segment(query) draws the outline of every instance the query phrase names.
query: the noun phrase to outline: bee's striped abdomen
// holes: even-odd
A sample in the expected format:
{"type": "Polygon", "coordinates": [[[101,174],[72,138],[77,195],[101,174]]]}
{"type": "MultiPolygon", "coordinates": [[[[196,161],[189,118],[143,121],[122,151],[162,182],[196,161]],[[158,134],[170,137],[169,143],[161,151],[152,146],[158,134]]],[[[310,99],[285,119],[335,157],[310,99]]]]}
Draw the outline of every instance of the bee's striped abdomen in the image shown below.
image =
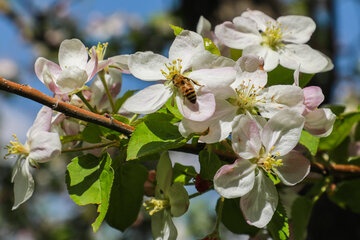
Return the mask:
{"type": "Polygon", "coordinates": [[[196,102],[197,97],[195,91],[193,87],[191,88],[189,88],[184,91],[184,95],[191,103],[195,104],[196,102]]]}

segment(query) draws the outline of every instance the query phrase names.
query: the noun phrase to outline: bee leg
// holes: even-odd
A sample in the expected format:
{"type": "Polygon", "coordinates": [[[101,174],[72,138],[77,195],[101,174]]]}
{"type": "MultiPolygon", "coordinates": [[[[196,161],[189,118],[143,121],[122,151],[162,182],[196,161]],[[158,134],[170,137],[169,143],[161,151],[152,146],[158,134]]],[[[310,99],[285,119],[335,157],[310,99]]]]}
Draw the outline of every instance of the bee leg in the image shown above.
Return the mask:
{"type": "Polygon", "coordinates": [[[191,80],[195,85],[199,86],[203,86],[204,85],[200,85],[198,82],[191,79],[191,80]]]}

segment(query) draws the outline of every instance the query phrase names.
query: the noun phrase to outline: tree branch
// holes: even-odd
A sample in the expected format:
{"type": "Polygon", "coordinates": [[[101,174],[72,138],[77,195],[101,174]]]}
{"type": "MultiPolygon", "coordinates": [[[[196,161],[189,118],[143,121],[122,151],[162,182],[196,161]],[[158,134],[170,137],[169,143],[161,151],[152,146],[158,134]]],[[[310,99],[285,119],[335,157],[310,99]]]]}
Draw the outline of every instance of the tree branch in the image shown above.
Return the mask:
{"type": "Polygon", "coordinates": [[[134,127],[123,123],[114,119],[108,118],[98,114],[94,113],[88,111],[72,105],[62,102],[55,98],[49,96],[29,86],[21,85],[10,81],[0,77],[0,90],[3,90],[7,92],[13,93],[32,100],[49,107],[55,110],[63,113],[67,116],[76,118],[82,120],[100,125],[108,128],[122,133],[128,136],[134,131],[134,127]]]}

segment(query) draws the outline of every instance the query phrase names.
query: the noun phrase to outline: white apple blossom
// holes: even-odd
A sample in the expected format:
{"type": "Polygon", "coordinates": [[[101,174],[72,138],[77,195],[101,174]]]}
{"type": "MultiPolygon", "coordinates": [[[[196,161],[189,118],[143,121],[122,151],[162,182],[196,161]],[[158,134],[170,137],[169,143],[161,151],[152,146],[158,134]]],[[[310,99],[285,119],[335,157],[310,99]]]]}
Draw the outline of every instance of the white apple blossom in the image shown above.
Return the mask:
{"type": "Polygon", "coordinates": [[[279,17],[277,21],[258,10],[248,10],[240,16],[234,18],[232,22],[225,22],[215,27],[215,35],[226,45],[235,49],[243,49],[243,55],[254,54],[264,58],[265,63],[264,68],[267,72],[276,68],[279,64],[286,68],[295,69],[301,64],[300,71],[306,73],[314,73],[331,70],[332,66],[331,60],[319,51],[313,49],[305,43],[309,40],[316,27],[315,23],[311,18],[304,16],[298,16],[292,15],[279,17]]]}
{"type": "Polygon", "coordinates": [[[39,112],[32,126],[27,133],[27,139],[24,145],[19,142],[14,134],[15,141],[10,141],[10,145],[7,146],[8,150],[8,155],[19,155],[12,173],[12,181],[14,184],[14,192],[15,198],[12,210],[16,209],[19,205],[23,203],[31,197],[34,190],[34,181],[29,168],[31,166],[37,166],[37,163],[47,162],[56,157],[61,153],[61,142],[58,133],[50,132],[51,127],[52,109],[44,106],[39,112]]]}
{"type": "Polygon", "coordinates": [[[284,184],[292,186],[304,179],[310,171],[310,162],[298,152],[292,150],[296,145],[300,138],[305,119],[300,114],[295,111],[286,109],[274,115],[268,122],[259,116],[243,115],[238,116],[233,123],[232,145],[234,152],[240,157],[232,164],[223,166],[219,169],[214,177],[214,188],[218,193],[226,198],[234,198],[241,197],[240,204],[241,209],[248,223],[260,228],[265,227],[271,219],[276,209],[278,202],[278,194],[272,180],[266,176],[266,173],[277,175],[284,184]]]}
{"type": "Polygon", "coordinates": [[[42,82],[53,92],[60,95],[70,93],[83,87],[85,83],[92,79],[95,74],[102,69],[98,69],[98,61],[95,46],[91,50],[91,57],[88,62],[88,52],[82,42],[77,39],[72,39],[70,40],[64,40],[60,45],[58,58],[59,62],[59,65],[42,57],[38,58],[35,63],[35,72],[40,81],[42,82]]]}
{"type": "Polygon", "coordinates": [[[212,54],[205,50],[203,39],[200,35],[194,32],[183,30],[175,39],[169,50],[169,58],[150,52],[138,52],[130,56],[128,64],[131,73],[137,78],[148,81],[160,81],[160,83],[147,87],[131,97],[124,103],[123,107],[126,111],[142,114],[148,114],[157,111],[172,96],[176,95],[176,102],[180,112],[187,118],[196,121],[203,121],[210,118],[213,114],[215,110],[215,100],[214,95],[219,94],[223,88],[228,86],[235,80],[235,70],[233,67],[236,63],[230,59],[212,54]],[[193,84],[196,92],[197,98],[195,105],[182,95],[174,84],[172,79],[177,75],[189,78],[198,84],[193,84]]]}

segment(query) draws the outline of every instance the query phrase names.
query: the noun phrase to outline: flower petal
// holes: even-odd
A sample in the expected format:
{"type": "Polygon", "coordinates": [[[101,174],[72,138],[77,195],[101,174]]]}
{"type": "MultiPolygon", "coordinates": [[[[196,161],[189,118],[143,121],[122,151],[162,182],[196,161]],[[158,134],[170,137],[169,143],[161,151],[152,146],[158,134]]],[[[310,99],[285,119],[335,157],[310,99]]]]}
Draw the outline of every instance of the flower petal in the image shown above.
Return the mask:
{"type": "Polygon", "coordinates": [[[192,63],[192,59],[194,55],[203,51],[205,51],[205,47],[204,45],[203,38],[198,34],[194,32],[186,30],[184,30],[178,35],[177,35],[174,41],[169,50],[169,58],[171,61],[179,59],[182,59],[182,72],[189,70],[190,67],[192,63]]]}
{"type": "Polygon", "coordinates": [[[47,67],[47,71],[49,72],[52,77],[56,79],[61,72],[62,71],[59,65],[42,57],[38,57],[35,63],[35,72],[37,76],[41,82],[48,86],[49,83],[47,83],[44,81],[43,74],[45,66],[47,67]]]}
{"type": "Polygon", "coordinates": [[[130,73],[130,72],[129,68],[128,63],[130,56],[131,55],[116,55],[118,56],[110,57],[109,59],[111,62],[111,66],[115,68],[124,73],[130,73]]]}
{"type": "Polygon", "coordinates": [[[258,99],[262,99],[257,104],[257,106],[261,115],[266,118],[271,118],[275,114],[285,109],[291,109],[301,114],[302,114],[305,108],[304,101],[304,95],[302,90],[300,87],[289,85],[274,85],[259,92],[258,99]]]}
{"type": "Polygon", "coordinates": [[[320,87],[316,86],[311,86],[303,88],[304,98],[304,103],[306,107],[306,111],[312,111],[316,108],[323,102],[324,98],[324,96],[320,87]]]}
{"type": "Polygon", "coordinates": [[[189,197],[187,192],[183,184],[178,182],[176,182],[171,185],[168,194],[170,205],[170,211],[172,216],[177,217],[178,217],[182,215],[188,210],[189,204],[189,197]]]}
{"type": "Polygon", "coordinates": [[[240,207],[248,224],[254,225],[259,228],[265,227],[270,221],[276,209],[278,202],[278,194],[276,188],[273,183],[268,177],[264,175],[262,171],[259,171],[258,175],[255,177],[255,181],[253,189],[247,194],[240,199],[240,207]]]}
{"type": "Polygon", "coordinates": [[[277,175],[282,182],[287,185],[292,186],[300,182],[301,181],[309,174],[310,170],[310,161],[306,158],[299,152],[293,150],[293,151],[288,152],[290,153],[282,157],[283,163],[283,165],[277,168],[275,171],[277,175]]]}
{"type": "Polygon", "coordinates": [[[63,70],[56,81],[56,84],[62,93],[69,93],[84,86],[88,79],[88,76],[85,70],[83,70],[75,66],[70,66],[63,70]]]}
{"type": "Polygon", "coordinates": [[[245,159],[238,159],[232,164],[222,166],[217,172],[214,177],[214,187],[217,192],[222,196],[226,198],[235,198],[240,197],[246,194],[253,188],[255,179],[255,171],[256,165],[251,163],[245,159]]]}
{"type": "Polygon", "coordinates": [[[168,211],[164,210],[156,213],[151,216],[151,223],[152,235],[153,239],[158,240],[176,240],[177,236],[177,230],[173,222],[170,214],[168,211]]]}
{"type": "Polygon", "coordinates": [[[236,62],[236,67],[242,72],[254,72],[258,70],[263,68],[264,64],[264,60],[258,56],[256,55],[243,55],[243,56],[239,58],[236,62]]]}
{"type": "Polygon", "coordinates": [[[36,118],[32,126],[28,131],[27,134],[27,138],[31,138],[30,137],[32,134],[33,133],[41,131],[50,131],[51,127],[52,115],[53,112],[52,109],[46,106],[43,106],[38,113],[36,118]]]}
{"type": "Polygon", "coordinates": [[[58,133],[41,131],[39,132],[34,132],[27,141],[30,147],[30,153],[28,157],[28,158],[37,162],[47,162],[61,154],[61,147],[62,147],[58,133]]]}
{"type": "Polygon", "coordinates": [[[316,73],[324,71],[328,67],[329,61],[327,57],[326,57],[320,52],[311,48],[311,47],[305,44],[286,44],[282,49],[280,53],[280,65],[287,68],[296,70],[300,66],[300,72],[307,73],[316,73]]]}
{"type": "Polygon", "coordinates": [[[166,151],[161,154],[160,159],[157,165],[156,176],[157,185],[156,186],[156,191],[155,196],[158,198],[164,198],[168,196],[168,194],[171,184],[173,175],[172,164],[169,155],[170,154],[166,151]]]}
{"type": "Polygon", "coordinates": [[[240,88],[238,87],[242,85],[244,86],[248,86],[248,90],[254,90],[258,92],[263,88],[264,88],[267,83],[267,72],[262,70],[256,70],[258,71],[250,72],[242,72],[238,71],[236,75],[236,79],[231,85],[233,89],[240,88]]]}
{"type": "Polygon", "coordinates": [[[61,69],[65,70],[67,68],[71,66],[75,66],[79,68],[84,70],[87,63],[88,57],[88,53],[83,43],[78,39],[72,39],[70,40],[65,40],[60,44],[58,59],[59,57],[59,64],[61,68],[61,69]]]}
{"type": "Polygon", "coordinates": [[[161,55],[148,51],[146,52],[138,52],[129,56],[128,62],[128,66],[131,73],[136,77],[142,80],[149,81],[165,80],[165,78],[162,74],[161,70],[163,69],[166,73],[165,68],[167,71],[165,64],[167,64],[171,61],[165,57],[161,55]]]}
{"type": "Polygon", "coordinates": [[[206,34],[211,30],[211,24],[205,17],[201,16],[200,17],[196,28],[196,32],[201,35],[206,34]]]}
{"type": "Polygon", "coordinates": [[[229,58],[213,54],[208,51],[201,51],[201,52],[193,56],[192,61],[192,71],[198,70],[201,69],[209,69],[227,67],[231,67],[235,66],[235,61],[229,58]]]}
{"type": "Polygon", "coordinates": [[[316,25],[315,23],[310,17],[304,16],[288,15],[290,16],[283,16],[278,18],[277,21],[281,24],[282,36],[283,40],[287,42],[299,43],[304,43],[308,42],[313,32],[315,31],[316,25]]]}
{"type": "Polygon", "coordinates": [[[306,121],[304,127],[304,129],[308,131],[311,134],[318,137],[325,137],[331,134],[333,127],[333,125],[336,119],[336,115],[332,113],[331,109],[325,108],[320,108],[306,114],[305,117],[306,121]]]}
{"type": "Polygon", "coordinates": [[[225,45],[232,48],[237,49],[243,49],[253,44],[260,44],[262,39],[260,34],[257,32],[253,32],[257,30],[254,22],[248,19],[240,17],[237,21],[236,25],[231,22],[225,22],[215,27],[215,34],[218,39],[225,45]]]}
{"type": "Polygon", "coordinates": [[[264,59],[264,67],[263,65],[264,70],[268,72],[271,71],[277,67],[279,63],[279,53],[275,51],[274,51],[268,47],[259,45],[250,45],[243,50],[243,55],[256,55],[264,59]]]}
{"type": "Polygon", "coordinates": [[[177,94],[176,98],[176,102],[179,110],[180,112],[184,117],[194,121],[204,121],[210,118],[214,114],[216,106],[214,94],[209,91],[206,87],[202,86],[203,87],[198,88],[197,93],[196,91],[197,99],[195,104],[192,103],[186,98],[177,94]]]}
{"type": "Polygon", "coordinates": [[[275,20],[264,13],[260,11],[256,10],[252,10],[248,9],[247,11],[243,12],[241,16],[244,17],[248,18],[256,22],[258,31],[259,30],[262,30],[263,32],[267,29],[266,28],[276,24],[276,22],[275,20]]]}
{"type": "Polygon", "coordinates": [[[172,91],[167,87],[162,84],[156,84],[148,87],[140,91],[131,97],[124,103],[122,107],[126,110],[130,112],[141,114],[147,114],[152,113],[156,111],[161,108],[172,95],[172,91]]]}
{"type": "Polygon", "coordinates": [[[305,118],[295,111],[294,110],[284,109],[278,113],[273,116],[266,124],[263,129],[261,133],[261,137],[262,141],[267,153],[279,153],[282,157],[289,152],[295,147],[298,142],[300,138],[302,129],[304,125],[305,118]]]}
{"type": "Polygon", "coordinates": [[[251,159],[259,156],[259,152],[262,146],[259,127],[255,120],[246,115],[240,115],[234,119],[233,123],[233,127],[232,140],[233,141],[232,146],[235,152],[241,157],[245,159],[251,159]]]}
{"type": "Polygon", "coordinates": [[[90,60],[87,63],[85,67],[85,69],[87,73],[88,77],[88,81],[92,79],[98,71],[102,70],[104,68],[98,69],[98,57],[96,53],[95,47],[92,47],[91,51],[92,53],[90,60]]]}
{"type": "Polygon", "coordinates": [[[34,189],[34,181],[32,176],[29,170],[29,164],[27,160],[23,161],[23,159],[19,158],[15,164],[11,181],[14,183],[14,204],[12,208],[12,210],[14,210],[18,208],[18,206],[26,201],[32,196],[34,189]]]}

